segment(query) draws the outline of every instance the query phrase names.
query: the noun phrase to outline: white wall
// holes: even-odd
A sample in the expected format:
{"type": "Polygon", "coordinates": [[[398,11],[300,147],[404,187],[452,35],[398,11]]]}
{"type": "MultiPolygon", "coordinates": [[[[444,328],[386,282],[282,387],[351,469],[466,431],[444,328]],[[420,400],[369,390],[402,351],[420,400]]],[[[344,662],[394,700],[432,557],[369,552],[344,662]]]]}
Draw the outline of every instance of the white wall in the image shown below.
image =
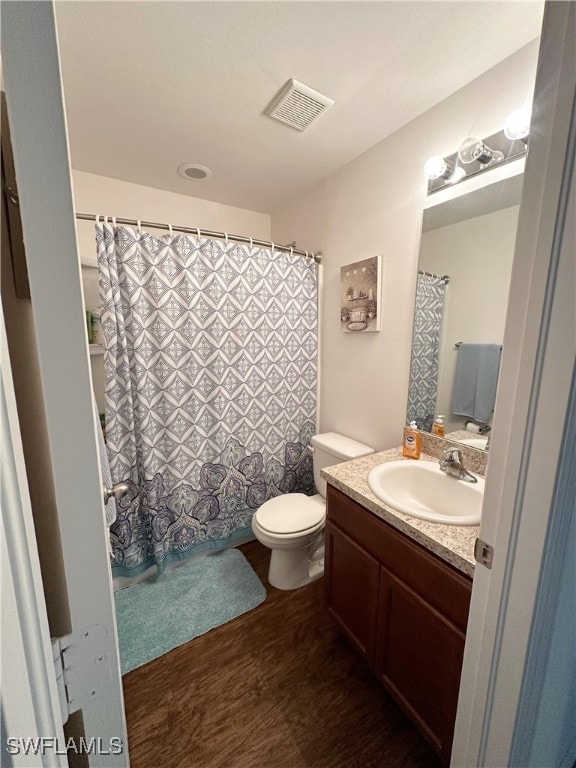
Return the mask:
{"type": "Polygon", "coordinates": [[[452,415],[451,408],[452,392],[457,356],[455,344],[460,341],[468,343],[503,343],[503,338],[517,226],[519,205],[426,232],[422,235],[419,262],[420,269],[440,275],[449,274],[450,280],[447,289],[442,332],[436,413],[445,414],[446,432],[463,428],[466,418],[452,415]]]}
{"type": "MultiPolygon", "coordinates": [[[[72,170],[75,209],[79,213],[98,214],[178,225],[248,236],[258,239],[270,240],[270,216],[266,214],[243,209],[84,172],[72,170]]],[[[96,266],[96,250],[94,232],[94,222],[78,220],[77,227],[80,255],[83,265],[83,281],[85,301],[87,309],[97,309],[99,305],[98,271],[86,265],[96,266]]],[[[103,356],[91,356],[92,377],[99,412],[104,412],[104,377],[103,356]]],[[[154,230],[158,235],[166,234],[165,230],[154,230]]]]}
{"type": "Polygon", "coordinates": [[[325,180],[306,194],[272,214],[272,239],[280,242],[296,239],[300,247],[323,251],[324,285],[322,320],[322,375],[320,409],[320,429],[338,431],[380,449],[398,446],[405,422],[415,286],[423,203],[426,195],[426,185],[422,170],[425,160],[433,154],[448,155],[469,135],[487,136],[501,129],[507,115],[531,97],[534,82],[538,43],[534,41],[325,180]],[[363,335],[344,334],[339,330],[340,266],[378,254],[383,255],[382,332],[363,335]]]}

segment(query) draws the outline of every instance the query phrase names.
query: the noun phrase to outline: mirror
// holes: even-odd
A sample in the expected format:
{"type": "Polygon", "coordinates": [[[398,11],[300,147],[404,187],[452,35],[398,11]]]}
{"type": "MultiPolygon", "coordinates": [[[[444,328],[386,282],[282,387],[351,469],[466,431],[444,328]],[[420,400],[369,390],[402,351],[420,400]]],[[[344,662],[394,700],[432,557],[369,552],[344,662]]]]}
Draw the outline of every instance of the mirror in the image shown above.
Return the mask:
{"type": "Polygon", "coordinates": [[[445,437],[479,448],[485,448],[490,428],[506,314],[523,176],[519,174],[431,207],[424,211],[418,267],[418,277],[408,403],[408,421],[415,419],[421,429],[430,432],[435,415],[444,415],[445,437]],[[488,361],[479,363],[471,383],[466,367],[471,351],[488,361]],[[489,381],[487,396],[482,404],[470,406],[470,400],[479,397],[470,390],[483,386],[489,381]],[[459,354],[460,360],[456,390],[455,375],[459,354]]]}

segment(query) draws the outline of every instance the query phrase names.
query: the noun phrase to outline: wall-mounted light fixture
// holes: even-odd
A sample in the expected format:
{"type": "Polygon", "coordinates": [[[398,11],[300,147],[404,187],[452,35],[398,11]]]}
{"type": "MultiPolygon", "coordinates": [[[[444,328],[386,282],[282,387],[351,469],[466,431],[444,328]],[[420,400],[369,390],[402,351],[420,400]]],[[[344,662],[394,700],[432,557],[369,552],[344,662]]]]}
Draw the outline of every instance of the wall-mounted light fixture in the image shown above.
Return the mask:
{"type": "Polygon", "coordinates": [[[506,120],[504,127],[504,135],[510,140],[521,140],[527,143],[530,127],[531,113],[529,108],[523,107],[511,113],[506,120]]]}
{"type": "Polygon", "coordinates": [[[458,150],[458,157],[463,164],[470,164],[476,161],[483,166],[496,164],[505,158],[502,151],[492,149],[480,139],[473,137],[467,137],[458,150]]]}
{"type": "Polygon", "coordinates": [[[530,112],[525,107],[512,113],[507,119],[503,130],[486,138],[469,137],[464,140],[457,152],[447,157],[433,156],[425,162],[424,171],[428,181],[428,195],[449,185],[455,184],[495,166],[515,160],[526,154],[530,121],[530,112]]]}
{"type": "Polygon", "coordinates": [[[453,184],[459,182],[466,174],[466,170],[459,165],[449,162],[440,156],[433,156],[426,161],[424,168],[424,172],[429,180],[443,179],[448,184],[453,184]]]}
{"type": "Polygon", "coordinates": [[[450,177],[454,170],[454,166],[446,161],[442,157],[437,155],[429,158],[424,165],[424,171],[428,179],[432,180],[440,178],[448,180],[450,177]]]}

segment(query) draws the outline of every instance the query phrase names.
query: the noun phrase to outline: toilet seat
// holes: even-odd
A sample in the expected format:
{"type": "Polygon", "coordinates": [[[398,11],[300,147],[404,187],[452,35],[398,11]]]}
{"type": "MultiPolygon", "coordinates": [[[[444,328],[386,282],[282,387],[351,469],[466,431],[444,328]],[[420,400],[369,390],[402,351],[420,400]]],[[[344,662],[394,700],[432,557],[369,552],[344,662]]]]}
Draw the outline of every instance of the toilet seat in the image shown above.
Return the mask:
{"type": "Polygon", "coordinates": [[[296,534],[310,531],[323,526],[325,517],[325,508],[311,498],[301,493],[292,493],[273,498],[264,503],[257,511],[255,515],[258,525],[265,531],[274,535],[296,534]]]}

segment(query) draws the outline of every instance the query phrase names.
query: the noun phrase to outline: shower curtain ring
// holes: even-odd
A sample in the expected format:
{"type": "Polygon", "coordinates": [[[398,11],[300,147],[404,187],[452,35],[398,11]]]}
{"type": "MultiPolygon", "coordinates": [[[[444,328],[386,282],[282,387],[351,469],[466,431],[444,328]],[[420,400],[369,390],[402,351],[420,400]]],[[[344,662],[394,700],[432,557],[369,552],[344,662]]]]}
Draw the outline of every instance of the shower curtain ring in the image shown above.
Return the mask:
{"type": "Polygon", "coordinates": [[[138,219],[137,222],[137,226],[139,234],[143,234],[142,233],[141,219],[138,219]]]}
{"type": "Polygon", "coordinates": [[[168,229],[170,238],[174,237],[173,236],[173,229],[171,224],[168,224],[168,229]]]}
{"type": "Polygon", "coordinates": [[[253,238],[251,237],[249,237],[249,242],[250,248],[252,251],[253,245],[253,238]]]}
{"type": "Polygon", "coordinates": [[[225,246],[228,246],[228,233],[226,232],[224,232],[225,246]]]}
{"type": "Polygon", "coordinates": [[[290,255],[292,258],[293,254],[293,246],[290,246],[290,255]]]}
{"type": "Polygon", "coordinates": [[[275,248],[275,246],[274,242],[271,242],[271,252],[274,252],[275,248]]]}
{"type": "Polygon", "coordinates": [[[197,227],[195,227],[198,240],[200,240],[201,235],[200,233],[200,229],[197,227]]]}

